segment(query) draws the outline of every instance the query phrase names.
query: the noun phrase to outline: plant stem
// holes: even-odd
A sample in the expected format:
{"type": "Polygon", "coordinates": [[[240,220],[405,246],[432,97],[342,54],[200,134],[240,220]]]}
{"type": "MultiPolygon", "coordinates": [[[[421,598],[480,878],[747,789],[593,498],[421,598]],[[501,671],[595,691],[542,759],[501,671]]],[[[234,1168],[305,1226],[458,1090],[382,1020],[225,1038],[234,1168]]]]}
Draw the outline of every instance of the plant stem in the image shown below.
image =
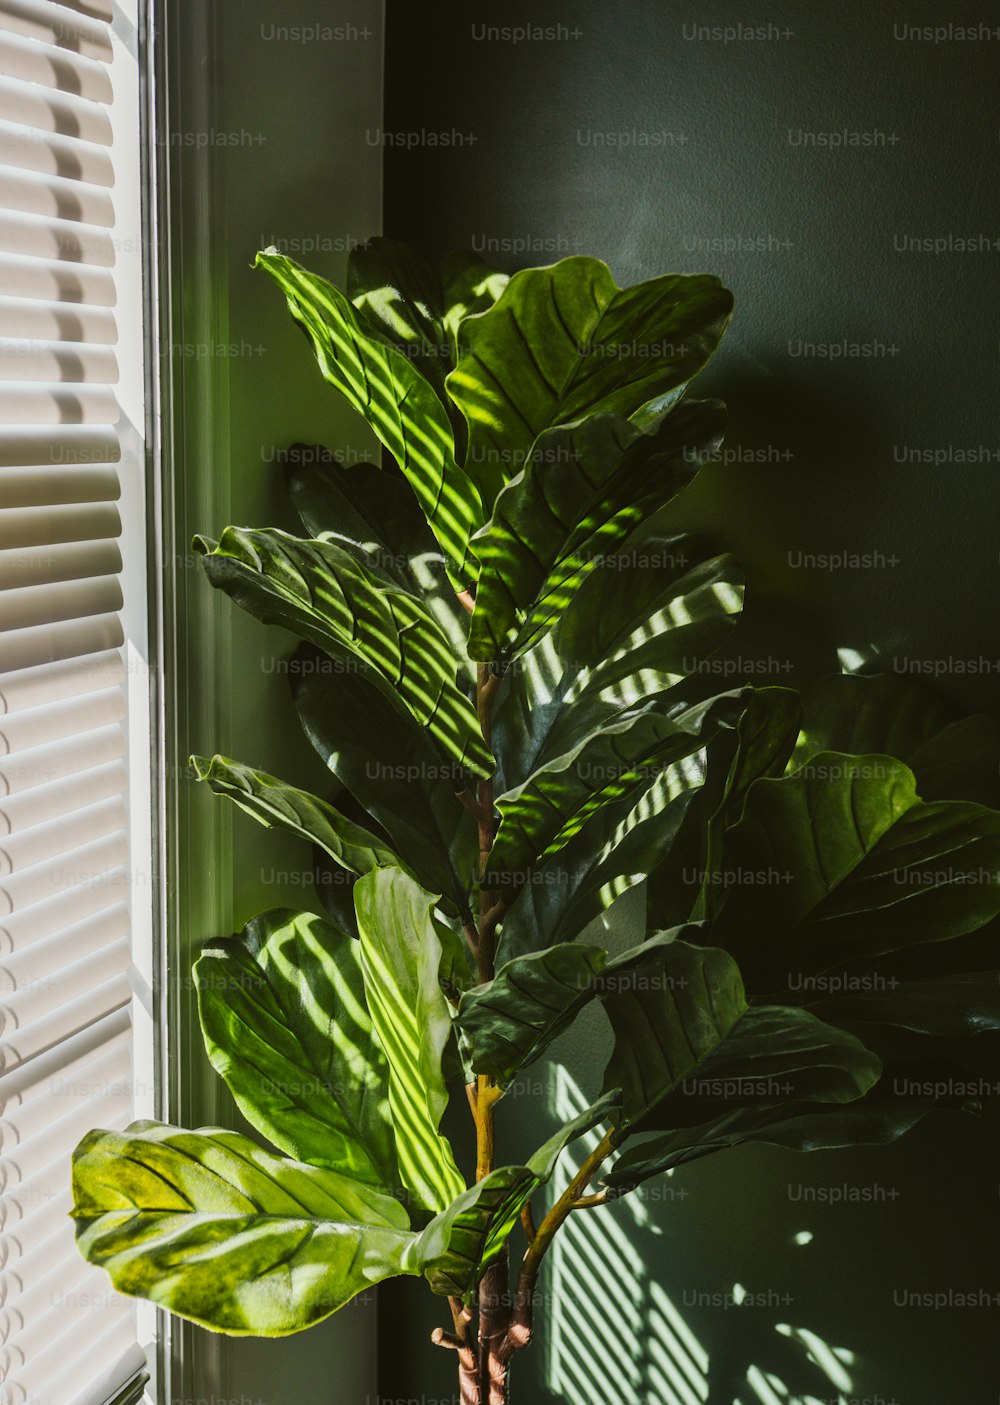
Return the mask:
{"type": "Polygon", "coordinates": [[[538,1227],[523,1259],[512,1320],[505,1348],[507,1356],[528,1345],[532,1335],[535,1287],[542,1260],[559,1228],[578,1204],[594,1174],[613,1149],[613,1133],[608,1131],[588,1158],[538,1227]]]}
{"type": "MultiPolygon", "coordinates": [[[[503,1354],[510,1323],[508,1259],[506,1249],[483,1276],[478,1288],[479,1332],[479,1400],[482,1405],[506,1405],[506,1362],[503,1354]]],[[[479,866],[480,889],[478,923],[470,945],[476,957],[481,983],[493,980],[496,929],[505,909],[484,882],[496,833],[492,778],[485,778],[478,783],[476,801],[480,859],[479,866]]],[[[483,1180],[495,1167],[494,1109],[503,1094],[490,1076],[479,1075],[476,1083],[467,1089],[476,1127],[477,1145],[476,1180],[483,1180]]],[[[487,664],[478,664],[476,705],[481,731],[488,748],[492,743],[492,712],[500,681],[487,664]]]]}

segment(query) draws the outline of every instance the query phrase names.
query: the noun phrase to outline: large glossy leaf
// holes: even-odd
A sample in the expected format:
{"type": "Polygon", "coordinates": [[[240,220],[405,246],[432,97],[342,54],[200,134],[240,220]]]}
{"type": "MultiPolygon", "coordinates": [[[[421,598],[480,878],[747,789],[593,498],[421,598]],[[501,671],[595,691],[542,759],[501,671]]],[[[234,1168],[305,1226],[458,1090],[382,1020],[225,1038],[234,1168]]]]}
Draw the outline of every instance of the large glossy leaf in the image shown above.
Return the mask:
{"type": "Polygon", "coordinates": [[[523,1165],[497,1168],[460,1195],[453,1203],[435,1217],[408,1251],[405,1262],[408,1270],[423,1273],[434,1292],[440,1295],[465,1298],[501,1251],[517,1221],[523,1206],[540,1184],[539,1178],[523,1165]]]}
{"type": "Polygon", "coordinates": [[[438,1130],[448,1097],[441,1061],[451,1034],[452,1015],[441,984],[443,970],[452,975],[459,961],[454,934],[433,918],[435,899],[397,868],[375,869],[354,887],[366,992],[373,1024],[389,1063],[389,1103],[402,1181],[420,1208],[434,1212],[444,1209],[466,1188],[448,1143],[438,1130]]]}
{"type": "MultiPolygon", "coordinates": [[[[704,768],[695,752],[677,765],[652,768],[652,778],[637,775],[618,798],[607,799],[557,852],[542,862],[520,888],[507,888],[513,900],[503,922],[500,954],[503,961],[558,942],[572,940],[629,888],[640,882],[660,865],[681,832],[686,810],[704,777],[704,768]]],[[[705,744],[735,727],[753,695],[753,689],[742,689],[711,699],[701,728],[705,744]]]]}
{"type": "Polygon", "coordinates": [[[656,701],[606,724],[571,751],[546,763],[520,786],[497,797],[495,804],[502,821],[490,857],[490,872],[509,874],[525,873],[545,857],[558,851],[607,804],[645,787],[651,777],[701,747],[717,725],[718,705],[713,700],[671,715],[656,701]]]}
{"type": "Polygon", "coordinates": [[[621,1105],[614,1122],[621,1137],[721,1045],[748,1007],[739,970],[728,953],[678,939],[676,931],[654,935],[619,962],[614,984],[601,995],[616,1041],[604,1075],[604,1090],[621,1089],[621,1105]]]}
{"type": "Polygon", "coordinates": [[[491,981],[466,992],[461,1000],[457,1021],[470,1041],[470,1063],[475,1072],[492,1076],[504,1086],[512,1080],[519,1069],[534,1061],[572,1020],[578,1010],[597,993],[598,977],[607,964],[607,952],[585,943],[565,943],[506,963],[491,981]]]}
{"type": "Polygon", "coordinates": [[[470,626],[469,653],[483,661],[522,653],[559,618],[587,576],[609,558],[617,561],[616,548],[651,514],[661,509],[689,483],[703,461],[719,447],[725,427],[725,408],[718,402],[686,402],[648,434],[615,414],[600,414],[548,430],[536,440],[524,469],[499,493],[490,522],[473,537],[473,547],[481,563],[475,610],[470,626]]]}
{"type": "Polygon", "coordinates": [[[422,599],[447,638],[454,656],[471,683],[475,683],[475,668],[466,659],[469,615],[457,598],[442,555],[404,478],[396,471],[366,463],[344,466],[319,445],[294,445],[287,454],[286,471],[290,494],[309,537],[334,541],[373,574],[422,599]]]}
{"type": "Polygon", "coordinates": [[[621,1111],[615,1122],[619,1140],[631,1130],[675,1126],[674,1113],[686,1098],[720,1098],[727,1103],[771,1104],[791,1101],[846,1102],[863,1095],[876,1082],[881,1071],[881,1061],[848,1032],[824,1024],[806,1011],[795,1007],[748,1006],[739,971],[729,955],[718,948],[693,946],[677,937],[696,928],[683,928],[653,937],[617,962],[611,992],[600,994],[615,1034],[615,1046],[605,1073],[604,1089],[621,1088],[621,1111]]]}
{"type": "Polygon", "coordinates": [[[671,688],[695,668],[702,668],[735,624],[742,602],[742,572],[732,557],[709,555],[690,537],[664,534],[656,518],[626,540],[618,555],[610,554],[602,568],[591,573],[554,629],[509,668],[497,704],[494,733],[500,767],[497,790],[512,790],[548,760],[565,753],[624,709],[635,707],[671,688]]]}
{"type": "Polygon", "coordinates": [[[406,1270],[423,1272],[435,1293],[468,1299],[471,1289],[502,1250],[526,1202],[550,1178],[565,1147],[612,1115],[617,1100],[617,1093],[603,1097],[558,1130],[523,1166],[502,1166],[484,1177],[432,1220],[405,1255],[406,1270]]]}
{"type": "Polygon", "coordinates": [[[78,1249],[86,1260],[107,1270],[117,1291],[144,1298],[208,1328],[234,1335],[282,1336],[312,1326],[382,1279],[404,1273],[403,1256],[415,1240],[402,1205],[331,1170],[274,1158],[240,1135],[210,1128],[194,1132],[141,1121],[122,1132],[93,1131],[84,1138],[74,1154],[73,1178],[78,1249]]]}
{"type": "Polygon", "coordinates": [[[965,801],[925,803],[918,801],[913,774],[894,758],[820,753],[792,775],[757,782],[749,791],[743,818],[727,835],[730,862],[736,872],[770,874],[770,882],[733,885],[712,937],[734,952],[752,989],[784,989],[796,973],[815,971],[847,959],[874,956],[920,943],[950,939],[975,930],[1000,912],[1000,813],[965,801]]]}
{"type": "Polygon", "coordinates": [[[534,441],[545,430],[600,411],[632,419],[645,428],[674,404],[717,346],[731,315],[732,297],[712,275],[669,275],[619,290],[607,266],[597,259],[575,255],[548,267],[515,272],[493,308],[462,323],[459,332],[460,360],[446,382],[448,391],[464,412],[469,428],[469,458],[523,464],[534,441]]]}
{"type": "Polygon", "coordinates": [[[247,1120],[281,1150],[299,1160],[331,1168],[359,1182],[390,1188],[397,1185],[395,1146],[388,1111],[386,1059],[373,1032],[365,999],[359,944],[314,914],[277,908],[255,917],[238,936],[209,943],[195,966],[201,1024],[210,1061],[226,1083],[247,1120]]]}
{"type": "Polygon", "coordinates": [[[756,1005],[746,1010],[717,1048],[707,1055],[670,1095],[657,1104],[641,1127],[669,1128],[690,1123],[692,1109],[737,1105],[764,1107],[792,1102],[841,1103],[856,1101],[875,1085],[883,1068],[880,1058],[851,1033],[825,1022],[798,1006],[756,1005]]]}
{"type": "Polygon", "coordinates": [[[324,667],[326,656],[305,644],[296,653],[291,686],[303,729],[323,761],[366,811],[377,820],[394,847],[426,888],[438,891],[467,918],[470,914],[468,897],[480,864],[476,824],[455,796],[457,780],[453,767],[442,762],[426,734],[354,674],[337,674],[324,667]]]}
{"type": "Polygon", "coordinates": [[[323,649],[335,660],[356,661],[365,667],[364,677],[425,728],[443,756],[481,776],[492,774],[493,759],[483,740],[474,707],[456,684],[457,663],[448,640],[422,601],[374,575],[347,551],[330,541],[297,538],[281,531],[227,529],[218,543],[196,537],[211,582],[260,619],[289,629],[323,649]]]}
{"type": "Polygon", "coordinates": [[[218,755],[210,759],[196,756],[191,757],[191,763],[199,780],[205,781],[215,793],[227,797],[266,827],[280,828],[318,845],[342,868],[360,876],[374,867],[402,863],[399,858],[366,829],[350,820],[322,799],[289,785],[277,778],[218,755]]]}
{"type": "Polygon", "coordinates": [[[843,991],[805,999],[803,1003],[822,1019],[840,1022],[886,1025],[944,1038],[955,1038],[997,1031],[1000,1027],[1000,971],[984,970],[918,980],[874,979],[871,975],[855,979],[854,989],[847,980],[843,991]]]}
{"type": "Polygon", "coordinates": [[[465,317],[490,309],[508,282],[508,277],[470,252],[454,252],[435,264],[401,242],[380,237],[351,252],[348,265],[348,293],[354,305],[364,313],[368,321],[409,356],[445,402],[444,380],[455,362],[457,328],[465,317]]]}
{"type": "Polygon", "coordinates": [[[918,793],[923,800],[962,799],[1000,807],[1000,722],[983,714],[962,717],[927,687],[892,674],[869,675],[836,675],[817,681],[803,692],[804,724],[789,769],[794,770],[818,752],[883,753],[902,759],[915,774],[918,793]]]}
{"type": "MultiPolygon", "coordinates": [[[[683,817],[674,841],[648,876],[647,907],[651,923],[659,927],[686,920],[713,920],[725,895],[724,840],[725,830],[739,819],[749,786],[756,780],[781,773],[794,744],[801,717],[798,694],[786,688],[768,687],[748,691],[745,710],[732,728],[720,728],[711,745],[675,768],[670,780],[683,805],[683,817]]],[[[633,835],[626,843],[635,846],[642,836],[633,835]]]]}
{"type": "Polygon", "coordinates": [[[459,587],[475,579],[475,566],[468,553],[469,538],[483,520],[479,492],[456,463],[454,439],[448,416],[433,388],[407,355],[395,346],[335,287],[273,250],[257,254],[256,266],[267,271],[285,294],[290,312],[310,341],[322,373],[365,418],[399,464],[451,566],[459,587]]]}
{"type": "Polygon", "coordinates": [[[623,1194],[649,1178],[718,1151],[754,1141],[801,1152],[867,1145],[885,1145],[901,1137],[928,1114],[931,1108],[913,1103],[878,1102],[867,1097],[851,1105],[816,1106],[792,1103],[768,1108],[736,1108],[700,1125],[661,1133],[625,1150],[602,1180],[615,1194],[623,1194]]]}

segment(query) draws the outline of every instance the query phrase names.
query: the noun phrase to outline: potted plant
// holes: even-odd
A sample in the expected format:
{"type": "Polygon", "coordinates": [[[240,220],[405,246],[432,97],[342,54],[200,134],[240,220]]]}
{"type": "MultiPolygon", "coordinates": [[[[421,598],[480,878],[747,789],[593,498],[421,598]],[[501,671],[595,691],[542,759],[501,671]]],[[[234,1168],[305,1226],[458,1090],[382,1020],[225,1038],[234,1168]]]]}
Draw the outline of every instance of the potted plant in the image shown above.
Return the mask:
{"type": "Polygon", "coordinates": [[[899,1068],[935,1068],[934,1041],[998,1028],[1000,982],[972,936],[1000,911],[997,728],[987,717],[959,718],[932,694],[895,678],[836,676],[806,690],[747,686],[693,699],[683,676],[724,642],[741,609],[742,575],[734,558],[671,527],[671,504],[722,442],[724,407],[687,394],[728,325],[733,299],[714,276],[669,275],[620,290],[603,262],[582,256],[505,276],[468,254],[433,263],[386,239],[353,254],[346,293],[271,249],[257,256],[309,341],[324,379],[368,420],[392,461],[344,468],[330,455],[292,452],[288,480],[304,533],[228,527],[217,541],[197,538],[210,582],[261,619],[301,638],[291,675],[298,716],[324,767],[312,794],[222,756],[194,760],[199,778],[263,824],[296,833],[322,855],[326,913],[273,909],[207,946],[195,966],[206,1051],[247,1120],[275,1150],[219,1128],[188,1131],[150,1122],[85,1136],[73,1159],[79,1250],[118,1287],[219,1332],[279,1336],[305,1329],[388,1276],[421,1275],[443,1304],[435,1342],[454,1351],[464,1405],[502,1405],[512,1358],[530,1342],[546,1253],[563,1224],[686,1162],[753,1139],[803,1151],[893,1141],[939,1104],[975,1107],[948,1083],[900,1083],[899,1068]],[[604,1010],[615,1042],[600,1097],[521,1164],[504,1160],[504,1093],[587,1006],[604,1010]],[[646,935],[636,944],[614,943],[617,899],[635,887],[645,895],[646,935]],[[560,1195],[546,1190],[563,1150],[588,1133],[593,1147],[560,1195]],[[451,1142],[440,1126],[449,1099],[469,1102],[468,1137],[451,1142]]]}

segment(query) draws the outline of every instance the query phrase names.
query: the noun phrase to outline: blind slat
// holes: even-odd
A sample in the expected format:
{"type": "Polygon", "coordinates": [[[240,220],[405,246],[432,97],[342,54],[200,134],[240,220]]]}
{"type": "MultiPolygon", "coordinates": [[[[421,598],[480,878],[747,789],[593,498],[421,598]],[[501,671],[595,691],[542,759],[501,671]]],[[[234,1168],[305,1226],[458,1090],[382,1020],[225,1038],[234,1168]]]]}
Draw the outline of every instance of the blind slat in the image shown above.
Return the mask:
{"type": "Polygon", "coordinates": [[[48,43],[39,37],[25,37],[0,26],[0,72],[9,77],[71,93],[90,101],[106,104],[112,101],[113,91],[106,64],[48,43]]]}
{"type": "Polygon", "coordinates": [[[36,256],[29,257],[13,252],[0,253],[0,294],[28,298],[37,298],[65,303],[113,307],[117,301],[113,270],[109,267],[88,266],[77,262],[37,256],[40,251],[36,251],[36,256]]]}
{"type": "Polygon", "coordinates": [[[69,812],[0,841],[0,877],[17,873],[52,859],[69,849],[78,848],[86,842],[125,828],[127,824],[127,810],[119,795],[69,812]]]}
{"type": "Polygon", "coordinates": [[[25,1030],[0,1038],[0,1070],[4,1071],[51,1048],[63,1040],[87,1027],[103,1014],[126,1006],[131,998],[131,988],[125,975],[121,974],[92,991],[85,992],[42,1020],[38,1020],[25,1030]]]}
{"type": "Polygon", "coordinates": [[[0,673],[20,667],[28,667],[120,647],[125,641],[119,616],[115,613],[54,623],[50,625],[13,631],[0,638],[0,673]]]}
{"type": "Polygon", "coordinates": [[[104,106],[67,93],[54,93],[40,86],[0,75],[0,119],[33,127],[39,131],[72,136],[105,146],[111,146],[112,130],[109,115],[104,106]]]}
{"type": "Polygon", "coordinates": [[[110,60],[113,52],[106,26],[81,14],[74,14],[63,4],[54,3],[50,0],[5,0],[4,11],[0,24],[5,29],[66,48],[105,62],[110,60]]]}
{"type": "Polygon", "coordinates": [[[110,911],[128,890],[128,872],[123,866],[117,873],[108,874],[103,885],[84,885],[66,892],[62,892],[43,902],[35,905],[30,911],[0,917],[0,952],[14,952],[35,941],[42,940],[66,926],[82,921],[94,914],[110,911]]]}
{"type": "Polygon", "coordinates": [[[118,337],[113,311],[108,308],[33,298],[0,297],[0,328],[4,337],[45,341],[67,339],[73,342],[100,345],[113,345],[118,337]]]}
{"type": "Polygon", "coordinates": [[[111,387],[74,384],[45,386],[0,384],[0,424],[115,424],[118,418],[117,402],[111,387]]]}
{"type": "Polygon", "coordinates": [[[19,1100],[16,1105],[7,1109],[9,1115],[0,1122],[5,1153],[10,1154],[27,1139],[35,1135],[60,1117],[63,1105],[69,1107],[85,1099],[102,1096],[128,1079],[131,1069],[131,1051],[126,1038],[119,1038],[116,1042],[102,1049],[96,1058],[89,1059],[72,1072],[61,1070],[58,1079],[50,1079],[29,1098],[19,1100]]]}
{"type": "Polygon", "coordinates": [[[118,509],[113,501],[79,502],[59,503],[48,506],[13,508],[0,514],[0,543],[3,549],[48,545],[63,542],[91,541],[119,536],[121,525],[118,509]]]}
{"type": "MultiPolygon", "coordinates": [[[[120,486],[117,472],[106,459],[107,436],[105,431],[76,430],[72,438],[78,460],[66,460],[58,449],[53,457],[51,434],[37,430],[38,444],[46,443],[46,454],[42,458],[22,459],[19,464],[0,467],[0,499],[5,505],[0,521],[6,523],[13,509],[17,509],[73,505],[78,511],[65,514],[67,531],[82,505],[112,502],[120,496],[120,486]],[[37,466],[44,466],[44,472],[37,472],[37,466]]],[[[44,541],[87,539],[74,534],[55,537],[45,535],[44,541]]],[[[97,532],[94,536],[117,535],[121,525],[115,517],[115,530],[97,532]]],[[[0,535],[6,545],[14,545],[5,526],[0,535]]],[[[46,524],[46,532],[50,531],[51,510],[41,515],[46,524]]],[[[35,537],[21,544],[36,544],[40,538],[35,537]]],[[[16,431],[19,437],[30,431],[16,431]]],[[[3,438],[14,438],[13,432],[3,438]]]]}
{"type": "Polygon", "coordinates": [[[24,792],[20,796],[0,799],[0,830],[6,829],[6,835],[0,838],[0,845],[13,833],[18,843],[23,832],[32,831],[59,817],[122,794],[127,786],[127,772],[121,761],[85,771],[74,776],[24,792]]]}
{"type": "Polygon", "coordinates": [[[121,553],[113,539],[48,545],[41,551],[36,547],[0,551],[0,591],[15,588],[31,587],[43,584],[102,576],[116,575],[121,570],[121,553]]]}
{"type": "Polygon", "coordinates": [[[115,224],[113,197],[106,189],[56,174],[48,175],[2,164],[5,153],[0,145],[0,200],[7,209],[109,228],[115,224]]]}
{"type": "Polygon", "coordinates": [[[125,862],[128,856],[127,836],[123,831],[110,836],[105,836],[60,855],[55,859],[14,874],[0,877],[0,903],[9,913],[45,900],[59,891],[72,889],[82,885],[100,885],[107,875],[125,862]]]}
{"type": "MultiPolygon", "coordinates": [[[[29,1368],[19,1369],[0,1387],[0,1405],[62,1405],[81,1380],[97,1381],[102,1377],[109,1361],[123,1358],[130,1347],[134,1347],[133,1309],[123,1298],[120,1305],[113,1305],[95,1321],[95,1314],[85,1314],[80,1325],[61,1335],[48,1351],[33,1360],[29,1368]]],[[[93,1400],[90,1386],[83,1400],[93,1400]]]]}
{"type": "Polygon", "coordinates": [[[43,705],[48,702],[81,695],[121,684],[125,677],[124,663],[118,651],[109,650],[99,654],[49,663],[0,676],[0,716],[43,705]]]}
{"type": "Polygon", "coordinates": [[[108,149],[67,136],[58,136],[51,133],[39,134],[35,128],[0,120],[0,163],[70,180],[77,180],[108,189],[114,185],[114,166],[108,149]]]}
{"type": "Polygon", "coordinates": [[[121,726],[115,725],[98,729],[84,738],[74,737],[10,758],[0,759],[0,795],[19,795],[34,788],[102,765],[120,758],[124,753],[124,734],[121,726]]]}
{"type": "Polygon", "coordinates": [[[77,581],[56,581],[41,588],[28,586],[0,592],[0,630],[14,632],[117,611],[123,603],[120,582],[116,574],[77,581]]]}
{"type": "Polygon", "coordinates": [[[114,385],[118,379],[118,365],[115,350],[111,346],[67,341],[55,342],[33,339],[0,338],[0,381],[61,382],[71,381],[83,384],[114,385]]]}

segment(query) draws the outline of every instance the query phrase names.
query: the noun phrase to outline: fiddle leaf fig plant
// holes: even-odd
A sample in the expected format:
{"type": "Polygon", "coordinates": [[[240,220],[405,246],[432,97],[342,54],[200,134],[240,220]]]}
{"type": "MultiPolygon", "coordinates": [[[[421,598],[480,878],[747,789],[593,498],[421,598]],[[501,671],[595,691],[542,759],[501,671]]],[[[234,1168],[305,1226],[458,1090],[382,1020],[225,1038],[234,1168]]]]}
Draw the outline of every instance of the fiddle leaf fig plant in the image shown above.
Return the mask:
{"type": "Polygon", "coordinates": [[[259,1142],[217,1127],[188,1131],[151,1122],[87,1134],[74,1155],[75,1214],[80,1252],[117,1286],[217,1332],[279,1336],[303,1330],[389,1276],[423,1277],[446,1315],[433,1340],[455,1353],[463,1405],[504,1405],[511,1359],[532,1340],[537,1279],[554,1236],[577,1210],[600,1208],[654,1175],[751,1140],[802,1151],[890,1142],[947,1100],[900,1092],[898,1069],[936,1066],[935,1042],[1000,1029],[1000,982],[982,932],[1000,911],[1000,730],[988,717],[961,718],[928,692],[897,678],[834,676],[807,689],[744,686],[700,699],[684,678],[725,642],[741,611],[742,573],[733,556],[674,527],[670,506],[722,442],[724,406],[687,393],[729,323],[733,298],[711,275],[667,275],[622,290],[600,260],[578,256],[508,277],[468,254],[433,263],[384,238],[353,254],[345,292],[272,249],[256,257],[305,334],[323,378],[363,416],[388,453],[387,463],[342,467],[331,454],[290,452],[287,477],[303,533],[232,526],[196,541],[210,582],[259,619],[299,636],[291,693],[319,761],[313,794],[227,757],[192,758],[198,778],[262,824],[298,835],[335,875],[324,914],[277,907],[207,944],[195,967],[206,1053],[259,1142]],[[542,1057],[585,1008],[604,1012],[611,1049],[599,1098],[522,1163],[504,1160],[505,1096],[520,1072],[542,1057]],[[546,1190],[567,1147],[589,1133],[598,1142],[558,1196],[546,1190]],[[642,941],[622,936],[619,898],[638,887],[647,917],[642,941]],[[450,1102],[470,1110],[467,1136],[443,1130],[450,1102]]]}

